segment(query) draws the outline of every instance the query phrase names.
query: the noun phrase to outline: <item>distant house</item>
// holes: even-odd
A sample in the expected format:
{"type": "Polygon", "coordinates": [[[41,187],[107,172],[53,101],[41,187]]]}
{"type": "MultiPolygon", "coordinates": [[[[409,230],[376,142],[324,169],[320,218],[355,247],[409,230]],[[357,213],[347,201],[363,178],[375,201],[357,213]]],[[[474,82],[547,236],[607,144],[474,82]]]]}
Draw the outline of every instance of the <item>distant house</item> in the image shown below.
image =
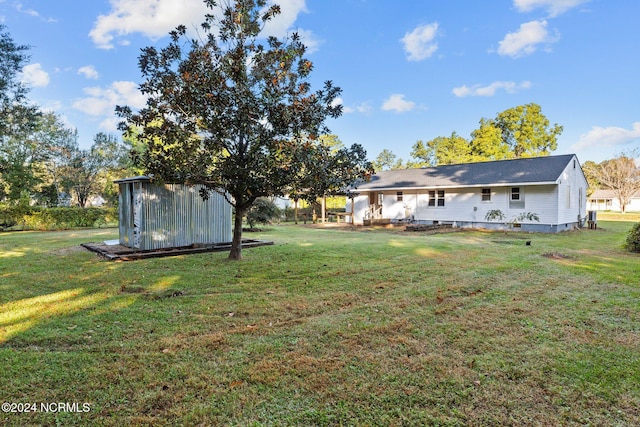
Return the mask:
{"type": "MultiPolygon", "coordinates": [[[[592,195],[588,197],[587,204],[588,210],[601,211],[621,211],[621,206],[620,202],[613,190],[604,190],[600,189],[595,191],[592,195]]],[[[632,196],[629,202],[625,207],[625,211],[631,211],[640,212],[640,190],[637,190],[632,196]]]]}
{"type": "Polygon", "coordinates": [[[58,194],[58,199],[57,206],[62,207],[67,207],[71,206],[71,203],[72,199],[71,195],[65,192],[61,192],[59,193],[58,194]]]}
{"type": "Polygon", "coordinates": [[[367,182],[360,184],[355,191],[359,194],[347,203],[346,211],[351,213],[355,224],[411,221],[416,223],[433,224],[451,224],[458,227],[477,228],[504,228],[504,224],[484,220],[490,210],[501,210],[508,220],[528,211],[539,215],[539,222],[524,221],[520,226],[523,231],[555,232],[573,229],[582,225],[587,217],[586,192],[588,184],[576,155],[552,156],[443,166],[378,172],[367,182]]]}
{"type": "Polygon", "coordinates": [[[119,243],[130,248],[145,250],[190,246],[196,244],[210,244],[231,242],[232,238],[232,208],[223,195],[216,193],[211,193],[206,201],[201,198],[200,191],[203,187],[198,185],[166,184],[155,184],[149,177],[141,176],[114,181],[119,186],[119,243]]]}
{"type": "Polygon", "coordinates": [[[100,207],[105,205],[106,204],[106,200],[100,195],[95,195],[90,197],[88,201],[88,205],[92,207],[100,207]]]}

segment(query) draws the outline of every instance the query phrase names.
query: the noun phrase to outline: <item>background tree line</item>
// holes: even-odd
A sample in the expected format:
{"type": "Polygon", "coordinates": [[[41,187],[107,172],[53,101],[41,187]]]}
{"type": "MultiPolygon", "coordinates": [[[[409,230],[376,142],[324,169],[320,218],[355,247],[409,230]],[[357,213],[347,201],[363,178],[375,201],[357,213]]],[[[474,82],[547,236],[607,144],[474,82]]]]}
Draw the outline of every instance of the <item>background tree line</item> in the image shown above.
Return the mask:
{"type": "Polygon", "coordinates": [[[29,59],[28,52],[29,46],[17,44],[5,30],[4,26],[0,24],[0,201],[7,205],[19,203],[44,206],[75,205],[87,207],[91,196],[100,195],[106,203],[113,204],[118,194],[112,183],[113,179],[122,177],[133,171],[127,148],[115,136],[102,133],[96,134],[89,149],[80,149],[77,131],[66,126],[58,115],[53,112],[44,111],[28,100],[29,87],[20,81],[20,72],[29,59]]]}
{"type": "MultiPolygon", "coordinates": [[[[412,147],[411,158],[405,162],[388,149],[384,149],[372,162],[376,171],[422,167],[545,156],[550,155],[557,147],[557,139],[563,129],[559,124],[551,125],[538,104],[531,103],[505,110],[492,119],[481,118],[479,128],[471,132],[471,139],[466,139],[453,131],[450,136],[440,136],[426,142],[419,140],[412,147]]],[[[639,165],[640,151],[636,149],[618,154],[614,158],[598,163],[591,161],[584,162],[582,166],[590,187],[588,196],[599,189],[612,190],[621,203],[623,211],[633,195],[640,190],[640,169],[639,165]]]]}
{"type": "Polygon", "coordinates": [[[582,166],[590,186],[589,195],[599,189],[611,190],[620,203],[622,213],[624,213],[627,205],[633,196],[640,196],[640,150],[636,149],[624,152],[611,159],[608,159],[600,163],[596,163],[592,161],[586,161],[582,166]]]}
{"type": "Polygon", "coordinates": [[[448,136],[439,136],[426,142],[419,140],[412,146],[411,159],[405,162],[389,150],[383,150],[373,162],[375,170],[384,170],[444,165],[543,156],[548,155],[557,148],[557,138],[562,133],[563,127],[557,124],[551,125],[538,104],[532,103],[514,107],[500,113],[493,119],[481,118],[479,128],[473,131],[469,140],[454,131],[448,136]]]}

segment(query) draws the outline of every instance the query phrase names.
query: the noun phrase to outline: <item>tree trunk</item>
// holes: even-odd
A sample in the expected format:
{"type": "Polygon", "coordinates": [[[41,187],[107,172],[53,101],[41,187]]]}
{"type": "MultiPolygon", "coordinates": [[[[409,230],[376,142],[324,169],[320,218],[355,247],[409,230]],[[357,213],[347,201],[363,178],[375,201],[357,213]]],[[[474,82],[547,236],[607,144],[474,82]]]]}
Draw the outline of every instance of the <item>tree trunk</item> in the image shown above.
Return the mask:
{"type": "Polygon", "coordinates": [[[242,227],[243,219],[246,209],[236,206],[235,212],[235,216],[233,233],[233,237],[231,249],[229,255],[229,259],[236,260],[242,260],[242,227]]]}
{"type": "Polygon", "coordinates": [[[80,207],[84,209],[86,205],[87,201],[87,197],[81,194],[78,194],[78,203],[80,207]]]}

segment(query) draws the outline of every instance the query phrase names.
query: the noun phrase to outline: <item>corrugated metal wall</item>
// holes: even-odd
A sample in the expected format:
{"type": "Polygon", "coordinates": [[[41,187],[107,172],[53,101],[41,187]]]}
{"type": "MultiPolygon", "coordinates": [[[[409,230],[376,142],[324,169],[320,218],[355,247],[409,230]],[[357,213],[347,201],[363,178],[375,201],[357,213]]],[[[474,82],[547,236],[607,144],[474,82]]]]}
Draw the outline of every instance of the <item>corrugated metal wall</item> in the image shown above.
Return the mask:
{"type": "Polygon", "coordinates": [[[128,247],[132,247],[133,221],[132,201],[133,193],[133,183],[119,183],[119,240],[120,244],[128,247]]]}
{"type": "Polygon", "coordinates": [[[119,182],[120,198],[120,244],[143,250],[187,246],[198,243],[215,243],[230,242],[232,238],[232,211],[230,205],[223,196],[217,193],[210,193],[208,200],[204,201],[198,193],[202,186],[191,186],[175,184],[158,185],[148,182],[119,182]]]}

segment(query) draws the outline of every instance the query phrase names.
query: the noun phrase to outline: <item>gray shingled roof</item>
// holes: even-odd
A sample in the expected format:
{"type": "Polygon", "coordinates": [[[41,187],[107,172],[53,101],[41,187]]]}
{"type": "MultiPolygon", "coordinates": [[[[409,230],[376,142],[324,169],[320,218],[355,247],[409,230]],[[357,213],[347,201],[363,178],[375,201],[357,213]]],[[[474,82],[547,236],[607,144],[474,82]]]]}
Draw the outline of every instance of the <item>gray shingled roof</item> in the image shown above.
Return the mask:
{"type": "Polygon", "coordinates": [[[431,188],[477,186],[556,183],[561,174],[574,156],[573,154],[564,155],[497,161],[462,164],[412,169],[381,171],[372,176],[370,180],[357,186],[357,191],[409,188],[431,188]]]}

